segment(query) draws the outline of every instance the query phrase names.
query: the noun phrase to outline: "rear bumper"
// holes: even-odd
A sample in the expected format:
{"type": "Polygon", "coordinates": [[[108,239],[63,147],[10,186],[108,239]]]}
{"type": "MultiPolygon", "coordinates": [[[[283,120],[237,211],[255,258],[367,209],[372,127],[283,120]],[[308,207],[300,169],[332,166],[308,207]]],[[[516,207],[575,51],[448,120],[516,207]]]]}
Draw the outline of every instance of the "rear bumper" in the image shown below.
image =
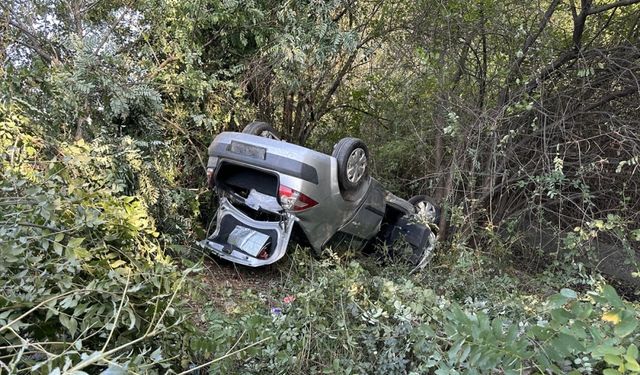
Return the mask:
{"type": "Polygon", "coordinates": [[[256,167],[273,171],[283,175],[291,176],[314,185],[318,185],[323,173],[317,171],[330,167],[330,156],[300,146],[280,141],[243,133],[224,132],[215,137],[208,149],[209,160],[207,167],[215,169],[219,160],[226,160],[251,165],[256,167]]]}
{"type": "Polygon", "coordinates": [[[221,198],[217,216],[217,226],[215,232],[208,238],[199,242],[200,245],[221,258],[240,264],[253,267],[263,266],[276,262],[284,256],[288,245],[295,218],[287,213],[287,219],[279,222],[253,220],[236,208],[225,198],[221,198]],[[260,254],[252,253],[230,243],[230,236],[237,227],[247,228],[269,237],[268,244],[266,248],[266,257],[260,257],[260,254]]]}

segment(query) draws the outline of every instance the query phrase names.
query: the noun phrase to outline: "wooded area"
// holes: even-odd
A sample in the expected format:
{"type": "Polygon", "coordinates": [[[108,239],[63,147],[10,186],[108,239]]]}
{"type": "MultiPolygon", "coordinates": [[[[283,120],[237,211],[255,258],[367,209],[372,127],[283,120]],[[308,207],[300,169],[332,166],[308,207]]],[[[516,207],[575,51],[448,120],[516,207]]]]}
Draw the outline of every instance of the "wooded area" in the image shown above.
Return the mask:
{"type": "Polygon", "coordinates": [[[437,373],[639,373],[640,266],[640,0],[450,1],[298,0],[6,0],[0,3],[0,244],[0,373],[82,374],[87,373],[437,373]],[[211,290],[226,287],[206,282],[211,260],[195,247],[215,211],[213,193],[205,188],[206,149],[215,135],[223,131],[238,131],[253,120],[268,121],[289,141],[329,153],[339,138],[350,136],[364,139],[372,156],[372,175],[398,196],[431,195],[443,206],[437,253],[430,267],[412,275],[400,261],[365,258],[337,249],[318,260],[302,247],[270,271],[269,287],[237,294],[232,286],[211,302],[211,290]]]}

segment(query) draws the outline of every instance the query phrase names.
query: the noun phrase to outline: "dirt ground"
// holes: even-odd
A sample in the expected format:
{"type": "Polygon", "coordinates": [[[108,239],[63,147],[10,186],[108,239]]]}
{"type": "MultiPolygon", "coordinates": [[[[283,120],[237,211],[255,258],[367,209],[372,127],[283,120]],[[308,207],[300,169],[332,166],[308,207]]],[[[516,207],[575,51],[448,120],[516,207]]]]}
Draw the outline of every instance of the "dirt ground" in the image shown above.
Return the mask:
{"type": "Polygon", "coordinates": [[[278,291],[283,284],[283,277],[278,265],[272,265],[256,268],[246,267],[208,256],[204,258],[203,270],[198,274],[200,279],[196,284],[200,289],[198,293],[192,293],[193,298],[189,304],[194,313],[194,322],[199,326],[206,320],[204,314],[208,305],[221,312],[232,313],[243,299],[243,295],[248,289],[265,301],[265,308],[279,304],[280,295],[278,291]]]}

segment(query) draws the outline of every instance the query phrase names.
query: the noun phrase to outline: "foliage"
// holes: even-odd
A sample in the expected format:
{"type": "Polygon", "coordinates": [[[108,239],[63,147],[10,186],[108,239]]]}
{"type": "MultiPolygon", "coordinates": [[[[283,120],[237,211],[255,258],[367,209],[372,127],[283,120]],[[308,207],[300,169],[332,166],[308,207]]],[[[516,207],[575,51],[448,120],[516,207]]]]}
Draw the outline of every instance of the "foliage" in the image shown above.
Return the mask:
{"type": "Polygon", "coordinates": [[[368,61],[360,79],[351,81],[348,91],[337,93],[345,113],[335,114],[336,129],[357,130],[370,146],[373,155],[383,161],[375,172],[390,186],[399,185],[409,193],[427,193],[440,200],[461,205],[465,216],[464,230],[477,243],[486,240],[478,229],[488,222],[500,229],[527,213],[536,218],[525,223],[551,230],[547,223],[559,223],[559,231],[564,232],[618,212],[620,206],[629,207],[622,216],[632,232],[638,222],[635,192],[637,169],[628,167],[638,155],[637,120],[629,110],[637,98],[637,85],[631,77],[638,72],[635,16],[639,5],[614,2],[612,6],[587,2],[566,4],[562,2],[530,3],[483,1],[473,3],[452,1],[444,5],[424,0],[413,5],[406,26],[384,39],[381,48],[384,53],[368,61]],[[391,143],[401,143],[391,150],[416,150],[399,159],[390,149],[391,143]]]}
{"type": "Polygon", "coordinates": [[[290,282],[284,285],[283,301],[262,301],[259,296],[248,297],[244,304],[228,317],[212,310],[209,316],[210,326],[207,337],[196,347],[205,353],[219,355],[237,347],[268,338],[265,342],[242,353],[240,357],[218,363],[211,367],[211,373],[379,373],[390,374],[434,372],[440,374],[465,372],[486,373],[496,370],[507,373],[519,373],[523,371],[566,373],[589,373],[599,371],[637,371],[638,310],[636,306],[623,302],[612,287],[598,282],[590,290],[580,293],[564,288],[542,300],[531,299],[519,306],[508,301],[515,296],[511,293],[498,297],[492,290],[493,302],[471,292],[475,299],[440,296],[419,279],[397,272],[372,273],[355,261],[345,262],[334,256],[319,263],[298,255],[293,261],[290,282]],[[511,305],[510,309],[500,310],[500,305],[511,305]]]}
{"type": "Polygon", "coordinates": [[[607,271],[632,298],[637,293],[639,226],[637,77],[640,72],[638,1],[388,1],[162,0],[122,1],[8,0],[0,3],[0,260],[0,372],[124,372],[168,372],[210,362],[212,372],[279,373],[343,373],[570,372],[638,372],[638,306],[623,300],[589,268],[607,271]],[[440,234],[443,240],[433,269],[416,276],[388,263],[386,269],[338,260],[294,259],[284,285],[288,302],[272,302],[247,291],[244,304],[230,315],[210,309],[205,337],[193,337],[185,320],[186,277],[195,271],[189,244],[203,236],[198,220],[199,201],[205,201],[206,148],[214,135],[225,130],[238,130],[254,119],[271,121],[289,141],[310,144],[326,152],[344,135],[364,138],[372,154],[372,174],[396,194],[431,194],[447,210],[440,234]]]}
{"type": "MultiPolygon", "coordinates": [[[[91,367],[152,371],[168,366],[165,359],[180,353],[181,336],[186,332],[182,307],[182,286],[191,269],[180,270],[161,246],[163,238],[170,235],[170,230],[161,236],[153,214],[162,194],[147,173],[153,171],[148,154],[130,139],[123,139],[121,144],[104,144],[100,139],[88,144],[83,141],[48,145],[56,149],[55,157],[47,158],[43,138],[25,130],[31,126],[18,106],[4,104],[0,109],[0,132],[2,175],[0,182],[0,235],[0,268],[3,287],[0,302],[0,334],[3,357],[9,359],[3,367],[10,373],[42,373],[71,372],[91,367]]],[[[162,203],[172,204],[167,198],[162,198],[162,203]]]]}

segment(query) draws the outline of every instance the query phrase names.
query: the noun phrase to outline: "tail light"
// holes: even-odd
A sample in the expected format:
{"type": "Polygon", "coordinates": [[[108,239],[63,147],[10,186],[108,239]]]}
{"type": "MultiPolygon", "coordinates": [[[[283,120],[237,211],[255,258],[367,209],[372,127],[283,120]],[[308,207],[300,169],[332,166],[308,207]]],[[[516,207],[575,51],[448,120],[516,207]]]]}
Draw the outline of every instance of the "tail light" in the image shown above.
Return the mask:
{"type": "Polygon", "coordinates": [[[287,210],[296,211],[302,211],[307,209],[313,207],[318,204],[318,203],[309,197],[300,192],[290,188],[284,185],[279,185],[279,196],[280,202],[283,208],[287,210]]]}

